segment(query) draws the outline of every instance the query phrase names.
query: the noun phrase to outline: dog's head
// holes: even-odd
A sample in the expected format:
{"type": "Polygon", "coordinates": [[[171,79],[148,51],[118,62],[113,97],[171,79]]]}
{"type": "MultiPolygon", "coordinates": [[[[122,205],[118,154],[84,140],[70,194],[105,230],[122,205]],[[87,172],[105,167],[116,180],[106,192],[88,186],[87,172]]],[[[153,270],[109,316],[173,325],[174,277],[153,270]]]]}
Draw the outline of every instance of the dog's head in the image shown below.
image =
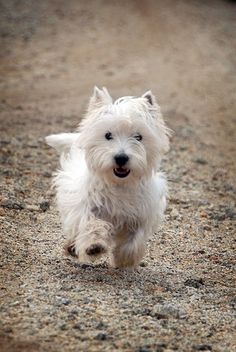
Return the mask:
{"type": "Polygon", "coordinates": [[[157,170],[160,161],[164,153],[168,150],[169,146],[168,130],[163,121],[159,107],[150,91],[138,98],[132,97],[124,97],[120,98],[113,103],[111,97],[106,89],[101,90],[95,87],[93,95],[90,100],[88,111],[79,128],[80,135],[79,144],[85,151],[86,160],[89,168],[93,172],[110,181],[115,182],[133,182],[144,177],[150,177],[153,171],[157,170]]]}
{"type": "MultiPolygon", "coordinates": [[[[85,151],[85,157],[89,170],[108,182],[122,183],[126,182],[133,183],[143,178],[150,177],[155,170],[156,172],[163,154],[169,149],[169,131],[165,125],[159,107],[150,90],[140,97],[123,97],[113,102],[111,96],[105,88],[101,90],[95,87],[94,92],[90,100],[88,110],[78,129],[79,134],[73,134],[70,139],[67,135],[68,143],[65,145],[70,145],[70,142],[75,143],[85,151]]],[[[56,137],[55,136],[53,142],[49,135],[47,142],[52,145],[56,137]]],[[[60,139],[60,146],[65,146],[62,141],[64,138],[60,139]]]]}

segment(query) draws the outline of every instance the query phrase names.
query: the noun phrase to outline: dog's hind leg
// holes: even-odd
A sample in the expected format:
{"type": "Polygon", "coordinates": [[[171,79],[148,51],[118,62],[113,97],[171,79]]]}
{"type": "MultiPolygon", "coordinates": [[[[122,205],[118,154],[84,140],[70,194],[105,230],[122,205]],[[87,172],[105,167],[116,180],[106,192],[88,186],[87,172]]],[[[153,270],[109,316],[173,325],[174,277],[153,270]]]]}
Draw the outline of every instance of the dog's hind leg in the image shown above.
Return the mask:
{"type": "Polygon", "coordinates": [[[122,268],[136,268],[139,263],[144,255],[146,247],[145,243],[146,243],[145,233],[143,229],[138,229],[136,233],[123,234],[116,239],[116,245],[113,250],[112,254],[111,263],[113,267],[122,268]]]}

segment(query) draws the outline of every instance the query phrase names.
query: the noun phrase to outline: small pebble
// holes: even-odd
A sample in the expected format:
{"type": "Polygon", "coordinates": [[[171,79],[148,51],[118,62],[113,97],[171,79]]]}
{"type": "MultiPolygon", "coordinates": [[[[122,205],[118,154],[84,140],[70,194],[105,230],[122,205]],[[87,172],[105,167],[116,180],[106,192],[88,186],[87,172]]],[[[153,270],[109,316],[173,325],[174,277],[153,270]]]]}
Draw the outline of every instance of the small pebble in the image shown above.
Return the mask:
{"type": "Polygon", "coordinates": [[[177,209],[175,208],[171,211],[170,215],[173,219],[177,219],[181,216],[180,215],[177,209]]]}
{"type": "Polygon", "coordinates": [[[197,288],[199,288],[203,286],[204,284],[204,282],[202,278],[198,279],[190,279],[192,278],[188,279],[184,282],[185,287],[186,286],[197,288]]]}
{"type": "Polygon", "coordinates": [[[64,331],[68,329],[66,324],[62,324],[60,327],[61,330],[64,331]]]}
{"type": "Polygon", "coordinates": [[[212,347],[210,345],[204,344],[200,344],[202,345],[195,345],[193,346],[193,350],[198,351],[212,351],[212,347]]]}
{"type": "Polygon", "coordinates": [[[203,224],[203,229],[207,231],[210,231],[211,230],[211,226],[206,224],[204,226],[203,224]]]}
{"type": "Polygon", "coordinates": [[[103,341],[107,339],[107,334],[105,333],[100,333],[96,335],[95,338],[97,340],[103,341]]]}
{"type": "Polygon", "coordinates": [[[32,211],[38,211],[39,209],[40,208],[36,205],[26,205],[25,209],[26,207],[26,211],[27,210],[34,212],[32,211]]]}
{"type": "Polygon", "coordinates": [[[52,175],[53,174],[47,171],[45,171],[45,173],[44,171],[42,175],[45,177],[50,178],[52,175]]]}
{"type": "Polygon", "coordinates": [[[194,161],[199,164],[202,165],[206,165],[207,163],[207,161],[205,159],[201,158],[196,158],[194,161]]]}
{"type": "Polygon", "coordinates": [[[81,325],[80,323],[77,323],[73,325],[73,328],[77,330],[81,330],[80,331],[82,330],[81,325]]]}

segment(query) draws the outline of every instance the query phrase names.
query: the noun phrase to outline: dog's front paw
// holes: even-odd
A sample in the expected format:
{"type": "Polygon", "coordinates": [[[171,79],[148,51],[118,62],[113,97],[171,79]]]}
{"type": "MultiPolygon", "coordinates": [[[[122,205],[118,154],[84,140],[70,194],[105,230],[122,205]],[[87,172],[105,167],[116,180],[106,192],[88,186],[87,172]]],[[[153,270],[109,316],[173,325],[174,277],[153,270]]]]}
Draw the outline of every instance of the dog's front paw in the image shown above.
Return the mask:
{"type": "Polygon", "coordinates": [[[99,243],[97,243],[90,245],[86,250],[86,254],[90,256],[96,256],[101,255],[105,253],[106,253],[107,249],[103,244],[99,243]]]}

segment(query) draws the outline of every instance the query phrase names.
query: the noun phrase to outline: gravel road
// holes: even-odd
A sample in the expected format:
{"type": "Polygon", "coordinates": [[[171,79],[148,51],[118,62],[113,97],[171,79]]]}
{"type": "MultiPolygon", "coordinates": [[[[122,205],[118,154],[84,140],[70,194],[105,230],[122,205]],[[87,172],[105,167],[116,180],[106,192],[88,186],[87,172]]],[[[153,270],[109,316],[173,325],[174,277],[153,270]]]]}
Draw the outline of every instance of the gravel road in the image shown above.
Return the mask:
{"type": "Polygon", "coordinates": [[[235,322],[236,289],[235,278],[235,221],[236,127],[236,4],[232,1],[157,0],[139,1],[78,0],[58,1],[9,0],[0,2],[0,61],[1,185],[0,208],[1,235],[0,348],[1,352],[133,351],[137,352],[198,351],[231,352],[236,351],[235,322]],[[81,264],[65,256],[63,249],[64,240],[50,184],[53,171],[58,167],[58,156],[43,141],[47,134],[74,130],[83,114],[94,84],[107,86],[114,98],[125,95],[140,95],[150,88],[156,96],[168,125],[174,132],[171,143],[171,150],[161,166],[169,178],[170,198],[165,222],[149,242],[148,251],[138,270],[131,272],[112,269],[104,261],[96,265],[81,264]]]}

